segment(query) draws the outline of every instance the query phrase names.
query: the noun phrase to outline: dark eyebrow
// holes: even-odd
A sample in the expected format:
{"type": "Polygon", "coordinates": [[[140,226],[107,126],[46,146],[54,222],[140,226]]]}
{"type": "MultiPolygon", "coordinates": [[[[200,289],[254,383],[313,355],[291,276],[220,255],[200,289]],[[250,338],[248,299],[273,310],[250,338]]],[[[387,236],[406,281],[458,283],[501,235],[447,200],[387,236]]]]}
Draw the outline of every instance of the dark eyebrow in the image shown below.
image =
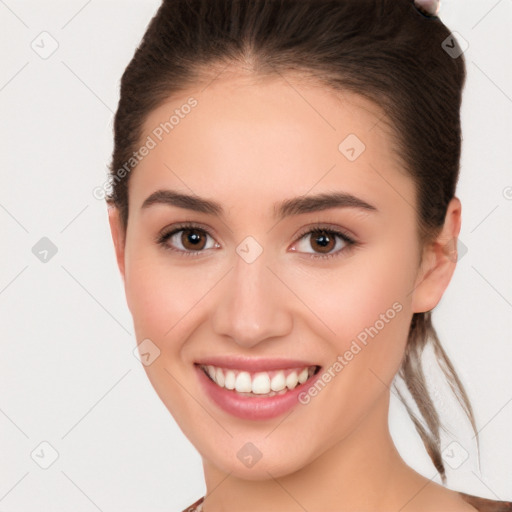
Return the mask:
{"type": "Polygon", "coordinates": [[[317,195],[301,196],[283,201],[279,204],[275,214],[279,218],[283,218],[287,216],[308,213],[338,207],[345,207],[356,208],[368,211],[378,211],[376,207],[357,197],[351,194],[343,192],[332,192],[328,193],[322,193],[317,195]]]}
{"type": "MultiPolygon", "coordinates": [[[[302,214],[338,207],[346,207],[362,209],[368,211],[378,211],[376,207],[357,197],[351,194],[342,192],[331,192],[316,195],[302,196],[285,200],[274,206],[274,216],[281,219],[287,216],[302,214]]],[[[169,190],[162,189],[151,194],[143,203],[141,208],[143,209],[155,204],[165,204],[212,215],[222,216],[224,212],[222,206],[218,202],[196,196],[169,190]]]]}
{"type": "Polygon", "coordinates": [[[223,213],[223,209],[220,204],[212,200],[205,199],[198,196],[181,193],[171,190],[162,189],[156,191],[146,198],[142,205],[141,210],[155,204],[165,204],[204,213],[221,216],[223,213]]]}

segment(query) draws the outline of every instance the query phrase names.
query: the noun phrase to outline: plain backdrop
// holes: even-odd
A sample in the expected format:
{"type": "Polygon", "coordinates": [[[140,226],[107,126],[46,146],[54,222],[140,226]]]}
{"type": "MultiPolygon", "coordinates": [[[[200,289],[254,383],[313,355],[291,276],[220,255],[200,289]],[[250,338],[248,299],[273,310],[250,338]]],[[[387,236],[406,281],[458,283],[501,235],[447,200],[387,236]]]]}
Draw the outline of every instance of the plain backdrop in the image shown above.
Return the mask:
{"type": "MultiPolygon", "coordinates": [[[[106,203],[93,197],[93,189],[104,182],[112,149],[112,122],[118,99],[119,80],[158,5],[158,0],[130,1],[29,1],[1,0],[0,5],[0,54],[1,162],[0,215],[2,258],[0,269],[0,512],[180,511],[205,493],[201,460],[156,395],[133,351],[137,344],[116,263],[107,220],[106,203]]],[[[494,499],[512,499],[512,376],[512,229],[512,67],[512,0],[444,0],[439,15],[465,48],[468,76],[463,105],[463,158],[457,194],[463,205],[460,257],[453,280],[434,314],[435,326],[472,400],[480,436],[480,465],[469,424],[448,393],[446,383],[426,357],[426,366],[436,403],[451,432],[444,435],[442,444],[450,488],[494,499]]],[[[390,419],[393,438],[406,461],[421,474],[440,481],[403,406],[392,396],[390,419]]]]}

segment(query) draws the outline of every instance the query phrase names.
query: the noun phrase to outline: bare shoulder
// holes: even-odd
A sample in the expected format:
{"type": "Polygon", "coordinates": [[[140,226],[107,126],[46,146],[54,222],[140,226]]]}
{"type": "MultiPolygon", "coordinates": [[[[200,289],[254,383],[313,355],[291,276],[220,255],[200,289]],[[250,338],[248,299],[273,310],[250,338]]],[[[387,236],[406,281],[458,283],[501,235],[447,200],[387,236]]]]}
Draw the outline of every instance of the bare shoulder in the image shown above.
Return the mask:
{"type": "Polygon", "coordinates": [[[461,493],[447,488],[421,475],[413,470],[407,477],[409,489],[414,491],[413,496],[407,504],[401,508],[402,512],[475,512],[481,510],[468,501],[467,501],[461,493]]]}
{"type": "Polygon", "coordinates": [[[508,501],[495,500],[448,489],[434,482],[429,482],[425,496],[430,506],[425,508],[425,512],[433,512],[439,510],[443,510],[452,512],[512,512],[512,503],[508,501]]]}
{"type": "Polygon", "coordinates": [[[421,512],[437,512],[441,510],[448,512],[475,512],[479,510],[466,500],[463,497],[459,492],[448,489],[436,483],[430,482],[425,491],[424,495],[422,496],[423,508],[421,508],[421,512]]]}
{"type": "MultiPolygon", "coordinates": [[[[463,498],[463,496],[459,492],[445,488],[440,486],[445,494],[441,499],[446,500],[446,509],[455,512],[474,512],[479,510],[469,502],[463,498]]],[[[437,510],[441,510],[440,508],[437,510]]]]}

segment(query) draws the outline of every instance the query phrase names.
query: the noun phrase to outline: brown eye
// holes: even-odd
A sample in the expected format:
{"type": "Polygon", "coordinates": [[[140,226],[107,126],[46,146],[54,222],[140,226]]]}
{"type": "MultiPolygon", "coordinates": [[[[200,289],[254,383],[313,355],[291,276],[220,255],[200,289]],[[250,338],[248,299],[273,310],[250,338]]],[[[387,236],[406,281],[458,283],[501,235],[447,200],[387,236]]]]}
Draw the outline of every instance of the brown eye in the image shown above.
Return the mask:
{"type": "Polygon", "coordinates": [[[166,249],[172,250],[185,255],[197,255],[211,248],[220,247],[206,230],[202,228],[194,226],[181,225],[170,231],[161,235],[157,239],[157,243],[161,245],[166,249]]]}
{"type": "Polygon", "coordinates": [[[180,240],[183,246],[187,250],[199,250],[203,249],[206,243],[206,237],[204,233],[200,230],[194,229],[181,229],[182,236],[181,234],[180,240]]]}
{"type": "Polygon", "coordinates": [[[296,245],[295,251],[309,254],[311,258],[327,258],[344,255],[347,255],[349,250],[356,246],[357,242],[347,235],[342,232],[336,230],[324,228],[315,228],[305,232],[300,236],[296,245]]]}
{"type": "Polygon", "coordinates": [[[321,230],[312,232],[310,239],[311,240],[310,244],[312,248],[321,253],[329,253],[334,248],[336,244],[336,240],[334,236],[327,231],[321,230]]]}

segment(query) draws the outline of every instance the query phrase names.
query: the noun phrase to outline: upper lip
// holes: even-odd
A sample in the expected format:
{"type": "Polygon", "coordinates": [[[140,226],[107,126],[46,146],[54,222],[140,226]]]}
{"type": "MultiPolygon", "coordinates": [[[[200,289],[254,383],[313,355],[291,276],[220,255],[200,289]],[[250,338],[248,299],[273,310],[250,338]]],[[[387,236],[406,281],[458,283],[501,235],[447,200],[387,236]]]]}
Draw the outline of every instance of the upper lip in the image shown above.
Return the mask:
{"type": "Polygon", "coordinates": [[[255,372],[259,371],[276,370],[291,368],[300,368],[320,365],[303,360],[284,358],[262,358],[234,356],[230,357],[226,356],[211,356],[196,361],[196,364],[207,366],[210,365],[222,368],[243,370],[255,372]]]}

